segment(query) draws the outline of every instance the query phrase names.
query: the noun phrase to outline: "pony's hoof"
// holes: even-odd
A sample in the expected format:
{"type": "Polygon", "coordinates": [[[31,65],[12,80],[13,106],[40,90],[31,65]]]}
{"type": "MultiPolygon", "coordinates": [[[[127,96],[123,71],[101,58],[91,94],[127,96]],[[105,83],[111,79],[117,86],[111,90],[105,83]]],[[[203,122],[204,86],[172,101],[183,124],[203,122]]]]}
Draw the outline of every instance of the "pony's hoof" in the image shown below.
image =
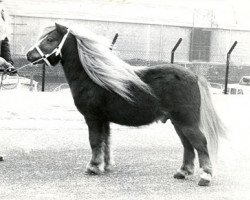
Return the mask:
{"type": "Polygon", "coordinates": [[[104,168],[105,172],[109,172],[112,171],[113,166],[115,165],[115,161],[112,159],[107,160],[109,161],[105,161],[105,165],[104,168]]]}
{"type": "Polygon", "coordinates": [[[0,157],[0,161],[4,161],[3,157],[1,155],[0,157]]]}
{"type": "Polygon", "coordinates": [[[185,177],[189,174],[185,171],[180,169],[178,170],[177,171],[174,175],[174,178],[179,179],[185,179],[185,177]]]}
{"type": "Polygon", "coordinates": [[[200,186],[209,186],[211,182],[212,178],[211,174],[205,173],[205,172],[200,176],[201,178],[198,184],[200,186]]]}
{"type": "Polygon", "coordinates": [[[92,175],[100,175],[104,173],[104,171],[103,167],[98,166],[89,164],[88,165],[86,169],[85,174],[92,175]]]}
{"type": "Polygon", "coordinates": [[[112,171],[112,165],[108,165],[104,167],[105,172],[109,172],[112,171]]]}

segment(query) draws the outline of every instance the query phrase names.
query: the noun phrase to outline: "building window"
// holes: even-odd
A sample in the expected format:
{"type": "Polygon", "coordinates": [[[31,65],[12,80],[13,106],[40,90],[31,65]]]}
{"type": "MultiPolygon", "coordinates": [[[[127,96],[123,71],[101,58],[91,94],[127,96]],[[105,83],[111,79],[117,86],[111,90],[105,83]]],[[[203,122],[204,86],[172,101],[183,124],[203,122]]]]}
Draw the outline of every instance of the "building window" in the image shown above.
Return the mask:
{"type": "Polygon", "coordinates": [[[207,62],[210,61],[210,51],[211,35],[211,31],[206,30],[199,28],[193,28],[192,33],[191,31],[190,53],[189,60],[192,61],[203,61],[207,62]]]}

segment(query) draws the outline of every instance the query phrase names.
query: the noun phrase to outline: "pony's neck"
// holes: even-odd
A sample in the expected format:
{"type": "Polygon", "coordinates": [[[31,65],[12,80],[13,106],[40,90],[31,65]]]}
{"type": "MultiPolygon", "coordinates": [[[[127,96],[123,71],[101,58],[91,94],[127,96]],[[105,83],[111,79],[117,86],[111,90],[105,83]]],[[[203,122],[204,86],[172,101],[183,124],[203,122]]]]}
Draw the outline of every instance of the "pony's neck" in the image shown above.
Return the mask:
{"type": "Polygon", "coordinates": [[[77,42],[75,38],[72,34],[69,34],[69,35],[62,49],[62,57],[61,64],[62,64],[65,75],[69,83],[69,85],[72,81],[80,79],[80,78],[87,81],[89,78],[84,70],[80,61],[79,58],[77,46],[77,42]]]}

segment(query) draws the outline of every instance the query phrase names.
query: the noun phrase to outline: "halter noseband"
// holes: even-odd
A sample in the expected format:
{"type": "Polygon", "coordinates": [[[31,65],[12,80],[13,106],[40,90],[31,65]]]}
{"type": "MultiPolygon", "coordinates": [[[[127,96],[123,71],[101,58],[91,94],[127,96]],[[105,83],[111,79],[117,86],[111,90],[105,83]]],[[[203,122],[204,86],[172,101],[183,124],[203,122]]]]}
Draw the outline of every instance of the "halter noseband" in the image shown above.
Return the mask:
{"type": "Polygon", "coordinates": [[[67,32],[63,37],[60,43],[52,52],[48,54],[44,54],[40,48],[39,46],[40,44],[47,36],[46,36],[40,40],[33,46],[29,49],[31,50],[36,49],[39,54],[40,54],[41,58],[34,62],[37,62],[41,60],[43,60],[48,66],[52,67],[52,66],[49,60],[48,59],[51,55],[55,54],[56,56],[60,55],[60,57],[62,57],[61,50],[65,42],[70,31],[70,29],[67,29],[67,32]]]}

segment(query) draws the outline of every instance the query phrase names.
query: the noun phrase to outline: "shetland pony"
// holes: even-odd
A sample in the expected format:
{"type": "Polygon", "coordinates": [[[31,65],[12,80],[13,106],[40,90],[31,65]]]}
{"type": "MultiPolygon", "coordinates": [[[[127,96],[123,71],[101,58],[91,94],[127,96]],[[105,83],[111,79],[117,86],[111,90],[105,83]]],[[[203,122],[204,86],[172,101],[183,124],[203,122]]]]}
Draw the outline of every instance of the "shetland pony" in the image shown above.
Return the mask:
{"type": "Polygon", "coordinates": [[[89,132],[89,139],[92,152],[92,157],[86,169],[87,174],[100,174],[111,169],[112,162],[110,144],[110,122],[130,126],[138,126],[150,124],[158,120],[165,122],[170,119],[183,145],[184,149],[183,161],[179,170],[174,174],[174,178],[183,179],[187,176],[194,173],[194,167],[195,149],[198,153],[200,167],[203,169],[198,185],[205,186],[210,184],[213,171],[212,172],[211,155],[216,155],[218,146],[218,137],[226,135],[221,122],[214,109],[206,80],[196,75],[190,71],[179,66],[171,64],[167,64],[163,66],[143,67],[134,67],[126,63],[114,55],[109,49],[109,45],[103,41],[104,39],[86,30],[77,31],[73,29],[69,29],[63,25],[55,24],[56,25],[45,29],[38,43],[33,46],[27,54],[27,59],[32,62],[45,62],[49,65],[55,66],[60,60],[63,67],[64,72],[72,93],[75,105],[80,113],[85,117],[89,132]]]}

